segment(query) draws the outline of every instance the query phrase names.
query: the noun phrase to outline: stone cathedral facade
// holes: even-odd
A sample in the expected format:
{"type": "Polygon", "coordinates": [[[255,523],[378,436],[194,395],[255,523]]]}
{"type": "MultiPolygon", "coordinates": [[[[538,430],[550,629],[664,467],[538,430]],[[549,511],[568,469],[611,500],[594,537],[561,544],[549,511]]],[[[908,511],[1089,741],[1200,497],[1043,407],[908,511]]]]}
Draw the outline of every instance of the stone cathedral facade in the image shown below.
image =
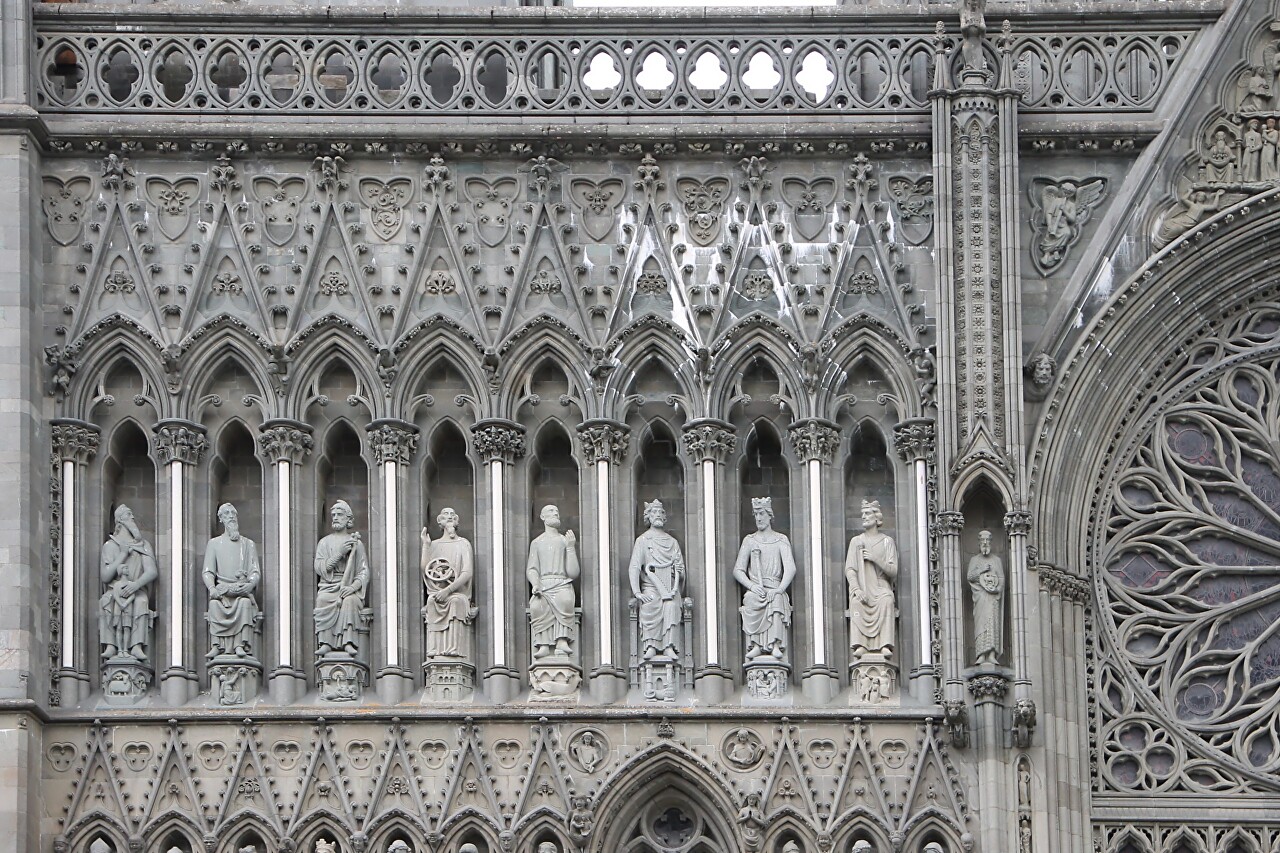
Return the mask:
{"type": "Polygon", "coordinates": [[[6,495],[0,539],[0,850],[81,853],[1277,853],[1280,843],[1280,7],[1270,0],[893,2],[777,12],[596,10],[455,3],[452,7],[60,3],[0,0],[0,463],[6,495]]]}

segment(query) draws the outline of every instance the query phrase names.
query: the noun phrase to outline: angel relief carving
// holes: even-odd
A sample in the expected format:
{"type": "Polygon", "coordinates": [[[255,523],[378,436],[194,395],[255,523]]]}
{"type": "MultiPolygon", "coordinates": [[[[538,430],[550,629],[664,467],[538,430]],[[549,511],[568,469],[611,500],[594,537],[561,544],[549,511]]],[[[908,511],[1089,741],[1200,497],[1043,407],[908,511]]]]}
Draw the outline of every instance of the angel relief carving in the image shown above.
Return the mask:
{"type": "Polygon", "coordinates": [[[1082,228],[1107,193],[1107,180],[1103,178],[1080,179],[1068,178],[1057,180],[1041,177],[1032,179],[1028,192],[1032,205],[1031,223],[1034,234],[1032,249],[1033,264],[1042,275],[1048,275],[1062,264],[1068,252],[1080,238],[1082,228]]]}

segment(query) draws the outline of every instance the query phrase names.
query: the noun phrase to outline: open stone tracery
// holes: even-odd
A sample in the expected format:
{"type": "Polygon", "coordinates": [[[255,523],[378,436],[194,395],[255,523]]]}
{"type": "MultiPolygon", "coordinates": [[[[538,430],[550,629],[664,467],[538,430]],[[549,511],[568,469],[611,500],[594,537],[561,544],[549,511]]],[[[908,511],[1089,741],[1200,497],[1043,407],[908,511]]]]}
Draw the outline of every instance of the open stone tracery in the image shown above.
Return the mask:
{"type": "Polygon", "coordinates": [[[8,331],[0,366],[0,458],[11,497],[0,543],[9,591],[0,610],[0,728],[13,764],[0,778],[1,849],[88,853],[1258,853],[1280,847],[1280,283],[1280,4],[1265,0],[852,2],[803,10],[577,10],[531,0],[408,0],[391,10],[340,3],[319,10],[243,0],[229,18],[203,0],[177,5],[0,3],[0,299],[8,331]]]}

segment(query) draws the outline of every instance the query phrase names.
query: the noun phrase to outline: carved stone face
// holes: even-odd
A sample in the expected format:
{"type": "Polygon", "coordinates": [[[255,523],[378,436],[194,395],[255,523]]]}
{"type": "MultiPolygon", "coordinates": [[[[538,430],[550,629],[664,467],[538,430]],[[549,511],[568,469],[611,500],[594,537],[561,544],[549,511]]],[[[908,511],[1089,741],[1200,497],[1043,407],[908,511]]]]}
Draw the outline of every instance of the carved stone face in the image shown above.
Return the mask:
{"type": "Polygon", "coordinates": [[[346,530],[351,526],[352,518],[349,512],[342,505],[335,505],[331,510],[331,524],[334,530],[339,531],[346,530]]]}
{"type": "Polygon", "coordinates": [[[861,521],[865,531],[877,531],[880,526],[880,521],[879,514],[874,508],[866,507],[861,510],[861,521]]]}
{"type": "Polygon", "coordinates": [[[437,518],[437,522],[445,533],[447,535],[452,535],[456,530],[460,519],[456,511],[447,507],[442,509],[437,518]]]}
{"type": "Polygon", "coordinates": [[[655,529],[661,529],[665,527],[665,523],[667,519],[666,513],[664,509],[660,507],[656,507],[651,509],[646,513],[646,517],[650,526],[655,529]]]}
{"type": "Polygon", "coordinates": [[[226,505],[219,510],[218,517],[224,528],[225,533],[232,539],[238,538],[239,534],[238,514],[234,506],[226,505]]]}
{"type": "Polygon", "coordinates": [[[991,534],[987,531],[980,531],[978,538],[980,553],[984,556],[989,556],[991,552],[991,534]]]}
{"type": "Polygon", "coordinates": [[[553,505],[547,505],[541,512],[540,517],[546,526],[555,529],[559,529],[561,522],[560,515],[557,507],[553,505]]]}
{"type": "Polygon", "coordinates": [[[769,529],[772,515],[769,511],[762,509],[757,509],[753,514],[757,530],[761,532],[769,529]]]}
{"type": "Polygon", "coordinates": [[[1054,365],[1051,359],[1047,358],[1040,358],[1035,361],[1033,366],[1032,381],[1038,387],[1043,388],[1049,385],[1053,378],[1054,365]]]}

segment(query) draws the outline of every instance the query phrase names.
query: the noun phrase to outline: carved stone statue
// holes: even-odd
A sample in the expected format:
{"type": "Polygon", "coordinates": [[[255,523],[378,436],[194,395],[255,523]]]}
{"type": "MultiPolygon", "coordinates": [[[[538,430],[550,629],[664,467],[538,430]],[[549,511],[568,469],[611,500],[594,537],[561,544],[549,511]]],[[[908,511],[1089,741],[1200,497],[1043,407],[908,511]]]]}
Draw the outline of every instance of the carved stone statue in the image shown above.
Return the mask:
{"type": "Polygon", "coordinates": [[[1218,190],[1211,194],[1204,190],[1188,190],[1180,193],[1179,198],[1185,209],[1179,208],[1169,212],[1163,217],[1154,235],[1153,244],[1156,248],[1162,248],[1197,225],[1208,214],[1218,210],[1222,204],[1223,190],[1218,190]]]}
{"type": "Polygon", "coordinates": [[[426,605],[421,609],[426,626],[426,654],[428,658],[453,658],[470,659],[472,653],[469,627],[479,611],[471,602],[474,555],[471,543],[456,533],[460,516],[451,508],[444,508],[436,518],[443,531],[442,537],[433,542],[425,526],[421,532],[420,567],[426,592],[426,605]]]}
{"type": "Polygon", "coordinates": [[[1005,580],[1001,558],[991,553],[992,533],[984,529],[978,535],[980,553],[971,558],[968,565],[967,576],[973,599],[974,648],[975,660],[978,665],[995,665],[1003,651],[1003,603],[1005,580]]]}
{"type": "Polygon", "coordinates": [[[855,660],[871,653],[890,658],[895,648],[896,600],[894,586],[898,571],[898,551],[893,539],[881,531],[883,516],[878,502],[864,500],[860,506],[864,532],[850,539],[845,566],[845,574],[848,584],[851,654],[855,660]]]}
{"type": "Polygon", "coordinates": [[[1231,183],[1235,181],[1239,162],[1234,143],[1222,129],[1214,133],[1206,157],[1201,165],[1202,179],[1210,183],[1231,183]]]}
{"type": "Polygon", "coordinates": [[[660,501],[645,504],[644,516],[650,527],[635,542],[628,571],[632,592],[638,602],[641,659],[649,659],[661,654],[674,658],[678,655],[679,635],[682,619],[682,606],[685,566],[679,543],[665,530],[666,512],[660,501]]]}
{"type": "Polygon", "coordinates": [[[365,603],[370,571],[365,547],[359,533],[353,531],[354,515],[349,504],[339,499],[332,506],[330,516],[333,532],[322,538],[316,548],[314,568],[317,578],[317,589],[313,616],[321,674],[321,694],[326,699],[351,700],[358,698],[365,672],[362,664],[356,664],[362,635],[366,633],[371,614],[366,610],[365,603]]]}
{"type": "Polygon", "coordinates": [[[771,528],[773,513],[770,497],[752,499],[752,508],[757,531],[744,537],[734,568],[734,577],[745,589],[740,613],[747,642],[748,689],[759,698],[777,697],[785,691],[785,677],[789,671],[787,660],[787,647],[792,608],[788,590],[797,570],[789,538],[771,528]],[[751,667],[755,663],[775,665],[767,669],[751,667]]]}
{"type": "Polygon", "coordinates": [[[544,532],[534,539],[530,546],[526,575],[531,587],[529,610],[533,664],[530,671],[532,698],[562,698],[576,694],[582,676],[573,660],[578,631],[577,600],[573,584],[580,574],[575,534],[571,531],[561,534],[559,510],[553,505],[546,505],[539,515],[544,524],[544,532]]]}
{"type": "Polygon", "coordinates": [[[984,70],[988,67],[983,49],[983,43],[986,33],[985,12],[986,0],[963,0],[960,12],[960,27],[963,40],[961,48],[965,70],[984,70]]]}
{"type": "Polygon", "coordinates": [[[141,662],[146,662],[151,628],[156,614],[149,608],[148,586],[158,577],[158,567],[153,547],[141,535],[131,508],[122,504],[114,512],[115,530],[103,546],[101,553],[101,576],[105,589],[100,601],[100,638],[105,648],[103,658],[130,656],[141,662]]]}
{"type": "Polygon", "coordinates": [[[207,657],[211,659],[223,656],[250,658],[255,656],[256,634],[261,615],[254,596],[261,578],[256,546],[252,540],[240,535],[236,508],[231,503],[224,503],[218,509],[217,516],[224,529],[224,533],[209,540],[206,549],[202,577],[210,598],[206,616],[209,625],[210,647],[207,657]]]}

